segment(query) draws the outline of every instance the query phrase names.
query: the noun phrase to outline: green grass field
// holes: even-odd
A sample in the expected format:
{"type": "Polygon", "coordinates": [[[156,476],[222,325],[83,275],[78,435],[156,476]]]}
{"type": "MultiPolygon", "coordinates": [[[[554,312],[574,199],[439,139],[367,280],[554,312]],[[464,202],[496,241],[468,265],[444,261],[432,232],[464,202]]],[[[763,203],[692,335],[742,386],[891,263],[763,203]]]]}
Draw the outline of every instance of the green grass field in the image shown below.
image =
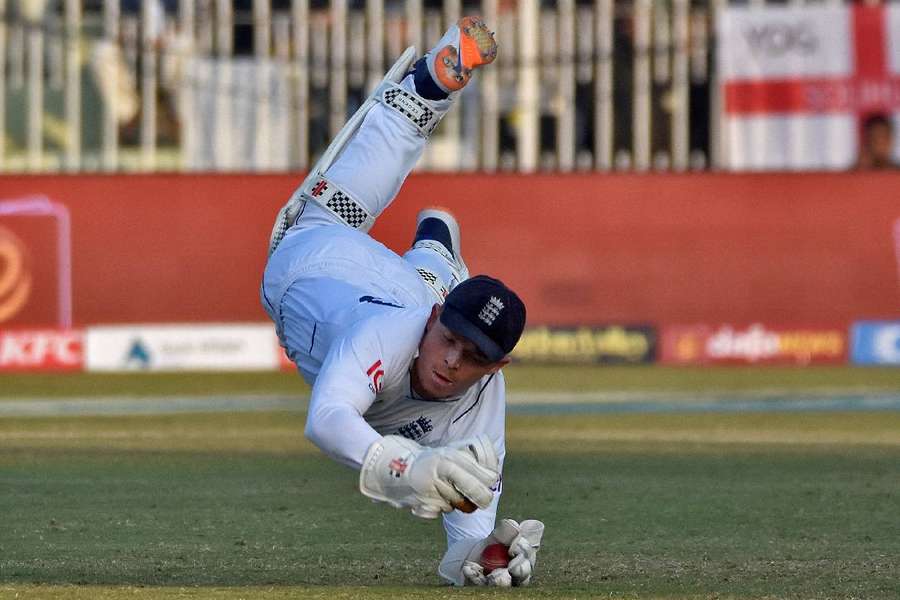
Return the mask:
{"type": "MultiPolygon", "coordinates": [[[[900,411],[834,413],[510,415],[508,423],[508,455],[501,515],[542,518],[548,526],[533,587],[513,590],[454,589],[442,586],[434,571],[444,546],[441,526],[366,500],[355,490],[355,473],[330,461],[302,438],[303,413],[237,413],[119,417],[0,418],[0,598],[224,598],[624,598],[640,600],[725,599],[892,599],[900,598],[900,411]]],[[[900,390],[900,370],[735,370],[575,369],[566,374],[567,389],[744,390],[763,388],[900,390]]],[[[108,394],[288,393],[302,389],[295,378],[182,374],[174,376],[3,378],[2,395],[7,398],[108,394]]],[[[558,389],[566,386],[546,382],[539,369],[510,371],[512,389],[558,389]]]]}

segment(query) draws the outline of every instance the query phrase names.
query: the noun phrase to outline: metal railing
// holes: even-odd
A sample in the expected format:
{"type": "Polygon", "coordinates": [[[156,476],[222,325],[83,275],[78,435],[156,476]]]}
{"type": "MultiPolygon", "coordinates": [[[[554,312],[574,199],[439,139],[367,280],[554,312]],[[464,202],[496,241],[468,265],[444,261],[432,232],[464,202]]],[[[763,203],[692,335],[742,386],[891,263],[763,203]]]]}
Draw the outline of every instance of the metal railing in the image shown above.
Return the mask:
{"type": "Polygon", "coordinates": [[[712,68],[713,16],[728,0],[522,0],[508,1],[342,0],[150,0],[127,2],[116,0],[0,0],[0,147],[0,172],[178,171],[270,171],[307,169],[407,44],[424,51],[462,14],[480,13],[496,31],[501,48],[496,65],[481,71],[433,136],[419,169],[534,171],[704,169],[716,166],[717,105],[712,68]]]}

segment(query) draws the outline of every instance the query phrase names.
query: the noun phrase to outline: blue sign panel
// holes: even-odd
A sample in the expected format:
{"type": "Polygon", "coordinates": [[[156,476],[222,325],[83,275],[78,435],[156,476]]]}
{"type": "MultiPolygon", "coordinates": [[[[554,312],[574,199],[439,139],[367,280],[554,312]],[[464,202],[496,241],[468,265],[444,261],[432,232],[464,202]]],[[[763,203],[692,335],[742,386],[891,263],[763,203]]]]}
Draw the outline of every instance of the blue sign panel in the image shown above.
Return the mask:
{"type": "Polygon", "coordinates": [[[851,334],[851,359],[854,363],[864,365],[900,365],[900,321],[861,321],[853,324],[851,334]]]}

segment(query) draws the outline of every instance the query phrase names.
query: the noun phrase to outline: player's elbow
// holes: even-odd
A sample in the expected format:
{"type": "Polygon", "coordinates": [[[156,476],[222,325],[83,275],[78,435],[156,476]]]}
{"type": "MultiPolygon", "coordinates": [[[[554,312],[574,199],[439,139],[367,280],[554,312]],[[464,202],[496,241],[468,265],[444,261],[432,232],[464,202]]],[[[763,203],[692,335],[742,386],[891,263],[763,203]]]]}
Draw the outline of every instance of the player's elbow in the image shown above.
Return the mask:
{"type": "Polygon", "coordinates": [[[321,425],[321,419],[317,419],[313,413],[309,413],[305,426],[304,433],[305,438],[318,447],[321,448],[323,443],[324,429],[321,425]]]}
{"type": "Polygon", "coordinates": [[[316,407],[311,406],[307,418],[304,431],[304,437],[320,449],[328,453],[332,451],[334,447],[340,445],[340,440],[336,433],[340,428],[339,424],[334,421],[334,411],[328,408],[316,407]]]}
{"type": "MultiPolygon", "coordinates": [[[[305,437],[328,456],[343,464],[359,469],[367,448],[370,442],[352,433],[347,433],[348,429],[352,428],[353,422],[346,420],[342,412],[327,409],[320,411],[310,411],[304,430],[305,437]]],[[[377,433],[371,431],[372,435],[378,437],[377,433]]]]}

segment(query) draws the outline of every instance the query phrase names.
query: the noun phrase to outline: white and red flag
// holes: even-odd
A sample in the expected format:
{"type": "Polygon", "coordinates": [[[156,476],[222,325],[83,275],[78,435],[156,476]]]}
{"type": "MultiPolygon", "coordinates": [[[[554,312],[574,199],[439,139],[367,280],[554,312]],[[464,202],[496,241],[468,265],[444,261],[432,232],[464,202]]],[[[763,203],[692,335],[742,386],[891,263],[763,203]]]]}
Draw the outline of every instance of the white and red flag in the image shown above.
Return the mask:
{"type": "MultiPolygon", "coordinates": [[[[897,131],[900,125],[900,2],[883,5],[729,7],[718,14],[718,62],[722,99],[722,150],[725,167],[733,169],[845,169],[856,163],[861,121],[871,114],[885,114],[891,118],[897,131]]],[[[900,145],[895,138],[894,156],[900,155],[900,145]]]]}

